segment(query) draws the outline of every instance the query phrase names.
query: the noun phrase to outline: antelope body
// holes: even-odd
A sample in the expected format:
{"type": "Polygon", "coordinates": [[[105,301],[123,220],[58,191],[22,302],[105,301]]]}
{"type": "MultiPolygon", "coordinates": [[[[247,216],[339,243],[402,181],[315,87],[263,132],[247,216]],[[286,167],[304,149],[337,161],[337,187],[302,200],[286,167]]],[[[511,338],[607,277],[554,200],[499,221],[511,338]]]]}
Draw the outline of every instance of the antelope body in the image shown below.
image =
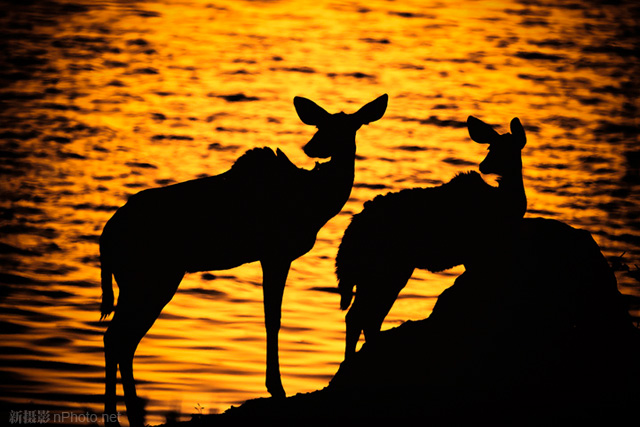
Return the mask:
{"type": "Polygon", "coordinates": [[[355,351],[360,334],[363,330],[367,341],[374,338],[401,290],[412,275],[415,268],[438,272],[463,264],[481,262],[483,250],[499,237],[499,233],[511,222],[520,220],[524,216],[527,205],[522,176],[521,150],[526,142],[524,129],[516,117],[511,123],[511,134],[500,135],[487,124],[471,116],[467,122],[471,138],[478,143],[489,144],[489,153],[480,166],[480,172],[487,174],[491,173],[500,175],[498,188],[487,184],[477,172],[470,172],[457,175],[449,182],[438,187],[409,189],[377,197],[365,203],[363,210],[354,216],[343,237],[336,259],[336,269],[341,297],[341,310],[349,308],[356,288],[355,299],[346,317],[346,340],[345,357],[349,358],[355,351]]]}
{"type": "Polygon", "coordinates": [[[116,374],[119,365],[129,423],[138,426],[144,422],[133,379],[132,361],[137,345],[175,293],[186,272],[230,269],[245,263],[259,261],[262,267],[267,351],[266,387],[273,397],[285,397],[280,375],[278,357],[278,339],[283,291],[291,262],[307,252],[314,246],[317,233],[323,225],[340,211],[349,197],[354,180],[355,134],[361,126],[380,119],[385,112],[388,96],[384,95],[352,114],[330,114],[309,99],[295,97],[294,104],[298,115],[305,124],[317,126],[318,131],[303,149],[309,157],[332,158],[310,170],[298,169],[279,149],[275,152],[269,148],[252,149],[239,158],[229,171],[219,175],[143,191],[132,196],[106,224],[100,239],[100,253],[103,297],[101,309],[103,318],[114,310],[112,274],[121,290],[114,316],[104,336],[106,376],[105,413],[116,413],[116,374]]]}

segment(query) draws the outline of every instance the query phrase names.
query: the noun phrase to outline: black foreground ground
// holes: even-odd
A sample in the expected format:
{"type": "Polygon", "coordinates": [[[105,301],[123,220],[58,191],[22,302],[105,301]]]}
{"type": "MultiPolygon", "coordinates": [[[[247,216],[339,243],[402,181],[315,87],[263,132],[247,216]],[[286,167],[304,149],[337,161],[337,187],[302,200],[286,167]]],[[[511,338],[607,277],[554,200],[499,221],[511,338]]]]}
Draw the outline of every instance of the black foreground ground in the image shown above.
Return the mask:
{"type": "Polygon", "coordinates": [[[590,234],[557,221],[536,218],[524,220],[500,242],[487,243],[486,258],[467,268],[451,287],[441,294],[430,317],[421,321],[409,322],[381,334],[377,341],[365,344],[352,360],[345,362],[325,389],[284,399],[256,399],[217,415],[200,416],[185,424],[209,426],[261,425],[361,425],[366,422],[392,422],[396,425],[635,425],[640,405],[640,330],[634,326],[612,270],[590,234]]]}

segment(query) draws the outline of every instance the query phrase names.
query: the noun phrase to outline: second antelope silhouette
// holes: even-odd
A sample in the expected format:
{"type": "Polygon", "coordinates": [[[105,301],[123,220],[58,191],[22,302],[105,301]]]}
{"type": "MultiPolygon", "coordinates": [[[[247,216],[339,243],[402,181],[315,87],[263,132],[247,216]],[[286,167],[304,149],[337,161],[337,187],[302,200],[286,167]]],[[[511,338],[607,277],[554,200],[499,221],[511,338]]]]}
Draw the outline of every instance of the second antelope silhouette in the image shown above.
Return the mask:
{"type": "Polygon", "coordinates": [[[438,187],[408,189],[378,197],[365,203],[363,210],[354,216],[343,237],[336,259],[336,269],[341,297],[340,309],[348,309],[356,288],[355,299],[346,317],[346,340],[345,359],[354,354],[362,330],[368,342],[378,333],[385,317],[416,268],[437,272],[462,264],[467,264],[480,257],[479,253],[492,242],[509,221],[517,221],[524,216],[527,204],[522,175],[521,151],[526,142],[525,131],[517,117],[510,122],[511,133],[500,135],[489,125],[471,116],[466,120],[470,136],[476,142],[489,145],[489,153],[480,165],[480,172],[500,175],[498,188],[487,184],[477,172],[470,172],[457,175],[449,182],[438,187]]]}
{"type": "Polygon", "coordinates": [[[116,412],[116,377],[119,364],[128,417],[132,425],[141,425],[143,420],[136,393],[132,365],[135,350],[164,307],[172,298],[186,272],[230,269],[245,263],[260,261],[263,273],[264,312],[267,337],[266,388],[273,397],[285,397],[280,375],[278,353],[278,335],[280,327],[282,297],[291,262],[309,251],[314,245],[317,233],[325,223],[339,212],[349,197],[353,185],[356,148],[355,135],[360,126],[380,119],[385,113],[389,96],[383,95],[352,114],[331,114],[310,100],[299,97],[294,98],[294,107],[303,123],[317,127],[318,131],[303,149],[309,157],[331,158],[330,162],[320,163],[312,170],[299,169],[278,149],[275,153],[269,148],[249,149],[226,173],[159,188],[145,190],[131,197],[106,224],[100,239],[100,254],[103,297],[101,311],[104,318],[114,310],[112,274],[121,290],[114,316],[104,336],[106,373],[105,413],[111,414],[116,412]]]}

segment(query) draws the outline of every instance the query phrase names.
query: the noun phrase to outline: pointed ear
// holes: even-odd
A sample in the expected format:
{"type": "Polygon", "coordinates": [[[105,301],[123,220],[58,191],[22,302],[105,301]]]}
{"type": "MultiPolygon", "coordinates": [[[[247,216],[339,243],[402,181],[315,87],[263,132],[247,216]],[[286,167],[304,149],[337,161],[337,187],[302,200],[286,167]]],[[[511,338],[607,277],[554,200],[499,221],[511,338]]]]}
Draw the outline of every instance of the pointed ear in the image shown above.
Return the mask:
{"type": "Polygon", "coordinates": [[[388,103],[388,95],[384,94],[375,100],[367,104],[358,110],[354,115],[357,121],[362,124],[368,124],[372,122],[376,121],[382,118],[386,110],[388,103]]]}
{"type": "Polygon", "coordinates": [[[476,118],[472,116],[468,116],[467,123],[469,134],[472,140],[478,143],[489,144],[494,141],[497,136],[500,134],[494,130],[491,126],[476,118]]]}
{"type": "Polygon", "coordinates": [[[511,132],[515,139],[515,141],[519,143],[521,150],[526,144],[526,138],[525,131],[519,119],[516,117],[511,121],[510,126],[511,132]]]}
{"type": "Polygon", "coordinates": [[[310,100],[302,97],[294,97],[294,105],[297,113],[302,122],[308,125],[312,125],[317,126],[326,120],[331,114],[310,100]]]}

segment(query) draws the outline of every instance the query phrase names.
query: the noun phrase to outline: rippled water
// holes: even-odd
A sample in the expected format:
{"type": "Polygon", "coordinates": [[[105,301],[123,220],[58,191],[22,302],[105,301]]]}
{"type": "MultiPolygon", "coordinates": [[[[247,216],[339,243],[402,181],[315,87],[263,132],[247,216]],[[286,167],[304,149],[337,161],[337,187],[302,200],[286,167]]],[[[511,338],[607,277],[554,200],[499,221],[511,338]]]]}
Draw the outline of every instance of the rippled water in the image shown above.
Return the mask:
{"type": "MultiPolygon", "coordinates": [[[[640,260],[640,147],[638,134],[639,10],[632,2],[544,0],[447,2],[433,1],[162,1],[56,1],[0,6],[1,41],[0,66],[0,217],[1,397],[5,410],[18,410],[28,404],[52,410],[100,411],[103,388],[102,334],[108,324],[98,322],[100,294],[97,240],[106,221],[128,196],[147,188],[223,172],[248,148],[267,145],[281,148],[297,165],[310,169],[315,163],[300,150],[314,132],[298,120],[291,101],[297,94],[313,99],[332,112],[351,112],[385,92],[391,99],[385,118],[359,131],[355,188],[344,210],[324,227],[313,250],[293,263],[285,295],[280,343],[284,387],[291,394],[324,388],[342,361],[344,319],[334,292],[333,263],[340,239],[351,215],[377,194],[445,182],[457,172],[477,168],[486,148],[470,142],[464,125],[471,114],[502,127],[518,115],[529,133],[523,160],[530,215],[554,218],[591,231],[608,257],[624,255],[618,278],[622,292],[640,298],[638,280],[640,260]]],[[[134,366],[140,394],[148,399],[149,423],[162,422],[166,413],[216,412],[251,398],[268,395],[263,385],[265,352],[260,268],[257,264],[226,271],[187,275],[177,294],[138,348],[134,366]]],[[[385,327],[428,316],[440,292],[463,270],[459,268],[440,275],[417,271],[385,322],[385,327]]]]}

